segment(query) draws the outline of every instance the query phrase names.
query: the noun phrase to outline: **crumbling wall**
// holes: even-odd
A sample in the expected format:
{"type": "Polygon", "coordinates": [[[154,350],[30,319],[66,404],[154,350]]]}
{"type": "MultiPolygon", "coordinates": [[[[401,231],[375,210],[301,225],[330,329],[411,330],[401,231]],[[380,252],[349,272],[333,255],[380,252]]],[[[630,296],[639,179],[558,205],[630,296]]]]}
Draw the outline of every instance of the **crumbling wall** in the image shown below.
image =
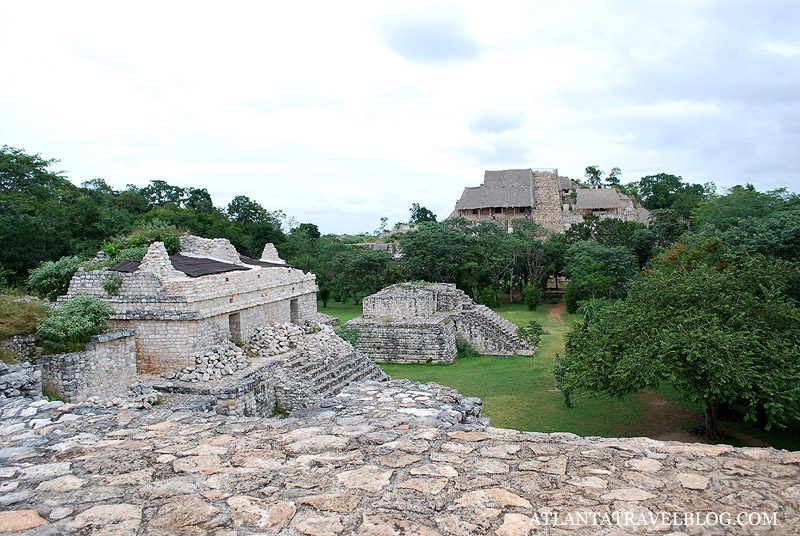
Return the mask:
{"type": "Polygon", "coordinates": [[[136,330],[119,329],[91,337],[84,351],[79,352],[47,355],[42,355],[39,359],[41,367],[43,389],[56,395],[68,402],[82,402],[91,396],[114,397],[126,392],[129,386],[137,382],[135,340],[136,330]]]}

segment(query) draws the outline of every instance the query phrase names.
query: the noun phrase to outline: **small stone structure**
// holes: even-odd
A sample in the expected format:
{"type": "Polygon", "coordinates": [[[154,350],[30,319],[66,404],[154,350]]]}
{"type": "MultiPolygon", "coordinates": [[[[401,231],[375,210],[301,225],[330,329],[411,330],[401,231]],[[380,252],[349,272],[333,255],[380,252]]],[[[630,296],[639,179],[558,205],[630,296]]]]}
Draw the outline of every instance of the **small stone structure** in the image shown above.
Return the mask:
{"type": "MultiPolygon", "coordinates": [[[[272,324],[260,328],[250,340],[249,349],[253,357],[248,366],[216,379],[204,370],[203,375],[212,381],[203,381],[198,368],[190,374],[170,372],[161,375],[163,379],[151,379],[148,384],[160,392],[179,396],[169,398],[167,404],[174,407],[199,411],[215,411],[220,414],[242,416],[264,416],[272,414],[276,406],[282,410],[292,411],[320,404],[333,397],[346,387],[355,382],[388,380],[388,376],[373,361],[336,335],[331,327],[324,324],[308,323],[305,328],[284,324],[272,324]]],[[[237,350],[229,349],[230,353],[236,354],[237,350]]]]}
{"type": "Polygon", "coordinates": [[[78,294],[94,295],[107,300],[116,311],[111,319],[112,327],[137,329],[139,334],[136,341],[138,374],[156,374],[169,370],[193,366],[196,353],[204,351],[223,339],[247,340],[259,326],[272,322],[291,322],[299,324],[316,317],[316,277],[286,264],[279,259],[272,244],[266,244],[261,260],[255,260],[239,255],[228,240],[186,236],[181,238],[180,255],[169,256],[161,242],[152,243],[142,261],[126,261],[110,269],[76,273],[70,284],[67,297],[78,294]],[[121,287],[111,295],[103,288],[103,282],[112,277],[121,278],[121,287]]]}
{"type": "Polygon", "coordinates": [[[510,356],[516,353],[531,354],[533,350],[516,335],[516,326],[484,306],[475,304],[464,292],[459,290],[452,284],[415,285],[406,283],[388,287],[377,293],[363,299],[364,316],[349,321],[345,325],[359,329],[361,333],[356,347],[378,362],[411,363],[452,363],[456,355],[456,336],[460,335],[473,344],[480,353],[485,355],[510,356]]]}
{"type": "Polygon", "coordinates": [[[43,390],[59,397],[68,402],[81,402],[93,396],[108,397],[115,397],[125,393],[130,385],[137,382],[135,329],[116,329],[102,334],[90,337],[90,341],[83,351],[63,354],[40,355],[38,362],[41,366],[43,390]]]}
{"type": "Polygon", "coordinates": [[[71,280],[67,297],[84,293],[106,299],[114,309],[111,332],[93,337],[83,352],[42,356],[41,361],[45,389],[73,403],[91,399],[121,399],[132,385],[140,381],[143,389],[178,395],[168,402],[181,408],[249,416],[268,415],[276,405],[288,410],[306,407],[333,396],[353,381],[388,379],[377,365],[337,336],[328,324],[333,318],[316,313],[316,278],[281,261],[272,243],[266,245],[260,261],[239,255],[228,240],[183,236],[179,255],[169,255],[161,242],[153,243],[142,260],[127,260],[111,268],[89,272],[79,271],[71,280]],[[119,284],[112,286],[105,283],[112,277],[119,284]]]}

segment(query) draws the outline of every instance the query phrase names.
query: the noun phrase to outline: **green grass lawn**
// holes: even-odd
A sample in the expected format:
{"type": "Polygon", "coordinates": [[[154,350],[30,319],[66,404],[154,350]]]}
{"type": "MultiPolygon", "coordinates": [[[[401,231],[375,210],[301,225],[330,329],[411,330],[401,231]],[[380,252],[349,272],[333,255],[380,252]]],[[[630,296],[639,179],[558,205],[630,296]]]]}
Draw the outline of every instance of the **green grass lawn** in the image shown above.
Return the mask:
{"type": "MultiPolygon", "coordinates": [[[[687,430],[700,422],[701,410],[700,405],[685,401],[679,394],[667,387],[644,391],[621,400],[604,395],[574,400],[574,407],[565,407],[552,372],[557,354],[564,354],[563,339],[578,316],[565,313],[561,304],[540,304],[536,311],[528,311],[524,304],[503,304],[495,311],[520,326],[527,326],[531,319],[539,322],[548,330],[534,356],[516,356],[512,358],[482,357],[459,359],[452,365],[416,365],[382,364],[383,369],[393,378],[405,378],[422,382],[432,381],[455,388],[464,395],[480,397],[483,401],[483,415],[491,418],[492,426],[528,431],[551,432],[570,432],[585,436],[628,437],[642,436],[665,439],[687,440],[687,430]]],[[[800,450],[800,426],[782,432],[767,432],[755,430],[743,423],[721,423],[753,436],[779,448],[800,450]]],[[[735,440],[726,442],[744,444],[735,440]]]]}
{"type": "Polygon", "coordinates": [[[343,323],[351,319],[362,315],[362,308],[361,304],[355,305],[350,301],[344,303],[328,300],[327,307],[323,307],[323,302],[320,300],[317,305],[317,311],[339,318],[340,323],[343,323]]]}
{"type": "Polygon", "coordinates": [[[493,426],[530,431],[550,432],[563,431],[586,435],[603,435],[628,436],[641,435],[641,420],[644,404],[635,399],[620,401],[604,396],[583,400],[574,408],[566,408],[552,373],[556,353],[563,353],[563,338],[577,317],[565,313],[562,318],[551,316],[550,311],[560,306],[549,304],[540,305],[536,311],[528,311],[524,304],[503,304],[495,311],[518,325],[525,326],[533,319],[539,322],[548,330],[534,356],[516,356],[511,358],[481,357],[460,359],[451,365],[413,365],[383,364],[383,368],[390,376],[424,382],[432,381],[455,388],[465,395],[480,397],[483,401],[483,415],[491,418],[493,426]]]}

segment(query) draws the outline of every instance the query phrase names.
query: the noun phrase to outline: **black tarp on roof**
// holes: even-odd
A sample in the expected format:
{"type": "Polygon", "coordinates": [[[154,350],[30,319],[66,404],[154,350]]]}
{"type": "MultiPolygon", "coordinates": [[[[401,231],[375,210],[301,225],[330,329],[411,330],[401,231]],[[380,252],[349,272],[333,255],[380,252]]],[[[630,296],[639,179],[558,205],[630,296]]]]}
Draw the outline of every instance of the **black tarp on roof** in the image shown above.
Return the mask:
{"type": "MultiPolygon", "coordinates": [[[[189,257],[178,254],[170,256],[170,261],[175,269],[182,272],[191,277],[198,277],[207,275],[223,273],[240,270],[248,270],[248,268],[242,266],[206,258],[201,258],[189,257]]],[[[130,273],[136,271],[141,263],[141,259],[130,259],[123,261],[111,268],[111,270],[130,273]]]]}
{"type": "Polygon", "coordinates": [[[251,265],[263,267],[277,267],[292,268],[294,267],[284,263],[282,263],[263,261],[256,259],[251,258],[243,255],[239,255],[240,261],[246,264],[251,265]]]}

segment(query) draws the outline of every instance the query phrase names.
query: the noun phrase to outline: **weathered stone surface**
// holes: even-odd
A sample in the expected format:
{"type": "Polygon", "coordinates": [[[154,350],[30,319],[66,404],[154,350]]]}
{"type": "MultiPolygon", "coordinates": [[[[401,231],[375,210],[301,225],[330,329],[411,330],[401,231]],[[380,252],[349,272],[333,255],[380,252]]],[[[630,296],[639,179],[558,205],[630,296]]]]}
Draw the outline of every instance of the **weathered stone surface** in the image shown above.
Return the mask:
{"type": "Polygon", "coordinates": [[[48,524],[48,522],[39,515],[37,511],[33,510],[14,510],[8,511],[0,512],[0,533],[8,533],[26,530],[48,524]]]}
{"type": "Polygon", "coordinates": [[[337,475],[337,480],[346,487],[354,489],[360,489],[368,491],[375,492],[388,485],[393,474],[391,470],[387,471],[381,470],[377,465],[366,465],[358,469],[343,472],[337,475]]]}
{"type": "Polygon", "coordinates": [[[287,501],[268,502],[247,496],[236,496],[228,499],[227,503],[233,510],[231,517],[236,526],[254,526],[262,530],[277,531],[287,526],[296,513],[296,507],[294,503],[287,501]]]}
{"type": "Polygon", "coordinates": [[[297,500],[301,504],[305,504],[313,506],[317,510],[329,511],[345,513],[352,513],[358,506],[361,500],[357,495],[341,494],[323,494],[319,495],[301,497],[297,500]]]}
{"type": "Polygon", "coordinates": [[[339,518],[335,516],[314,516],[312,515],[295,525],[296,530],[304,534],[311,536],[336,536],[342,532],[344,528],[339,518]]]}
{"type": "Polygon", "coordinates": [[[709,479],[702,475],[690,473],[680,473],[676,475],[676,479],[680,482],[683,487],[687,489],[699,490],[703,490],[707,488],[709,484],[709,479]]]}
{"type": "Polygon", "coordinates": [[[1,519],[14,519],[20,511],[33,511],[46,524],[28,531],[35,535],[168,534],[231,536],[235,534],[344,535],[439,534],[443,536],[566,534],[585,536],[597,534],[800,534],[800,465],[785,451],[680,444],[640,439],[583,438],[570,434],[525,433],[451,420],[451,393],[436,386],[393,381],[352,385],[322,407],[300,411],[286,419],[226,416],[166,409],[128,410],[85,406],[51,407],[27,399],[0,399],[0,499],[1,519]],[[775,511],[775,527],[733,526],[696,527],[658,519],[643,525],[591,525],[585,515],[676,516],[775,511]],[[34,431],[28,424],[37,418],[60,423],[34,431]],[[425,412],[400,412],[417,407],[425,412]]]}
{"type": "Polygon", "coordinates": [[[119,504],[100,505],[95,506],[84,511],[77,515],[74,520],[69,526],[73,531],[87,527],[101,527],[106,532],[111,533],[116,532],[120,534],[134,534],[138,531],[142,518],[142,510],[141,506],[123,503],[119,504]]]}

